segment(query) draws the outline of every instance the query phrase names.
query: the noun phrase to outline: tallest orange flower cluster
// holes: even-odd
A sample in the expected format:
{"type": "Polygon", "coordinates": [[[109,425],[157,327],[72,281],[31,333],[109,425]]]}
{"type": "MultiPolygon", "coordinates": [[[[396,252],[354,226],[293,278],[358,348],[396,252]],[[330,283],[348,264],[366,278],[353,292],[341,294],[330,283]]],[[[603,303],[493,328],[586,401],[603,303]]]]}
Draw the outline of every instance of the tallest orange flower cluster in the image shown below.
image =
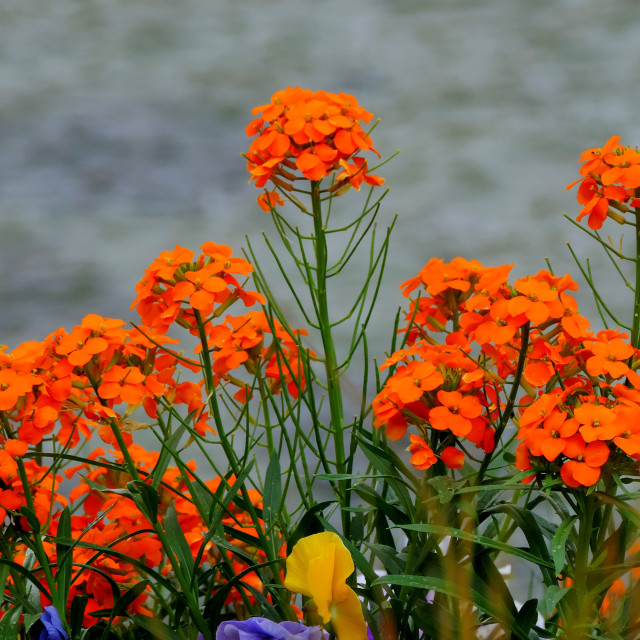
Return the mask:
{"type": "MultiPolygon", "coordinates": [[[[369,123],[374,115],[365,110],[352,95],[290,87],[273,94],[270,103],[253,108],[252,113],[258,116],[246,128],[247,136],[256,136],[247,152],[248,169],[257,187],[262,188],[270,181],[281,188],[291,190],[293,181],[297,179],[320,181],[336,170],[343,169],[337,177],[337,181],[359,188],[363,181],[372,185],[381,185],[384,179],[368,174],[367,161],[358,154],[364,151],[372,151],[379,156],[368,134],[362,129],[360,122],[369,123]]],[[[264,208],[264,202],[259,197],[259,204],[264,208]]]]}

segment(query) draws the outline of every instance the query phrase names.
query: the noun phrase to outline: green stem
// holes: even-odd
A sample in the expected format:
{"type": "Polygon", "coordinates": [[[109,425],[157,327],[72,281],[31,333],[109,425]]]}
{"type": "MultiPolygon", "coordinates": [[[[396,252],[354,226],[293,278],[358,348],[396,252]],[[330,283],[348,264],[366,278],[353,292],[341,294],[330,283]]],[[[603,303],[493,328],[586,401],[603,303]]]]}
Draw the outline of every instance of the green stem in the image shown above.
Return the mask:
{"type": "MultiPolygon", "coordinates": [[[[507,404],[501,416],[500,422],[496,430],[495,437],[496,446],[499,441],[511,417],[516,402],[527,354],[529,344],[530,324],[528,321],[522,328],[521,333],[521,346],[518,359],[517,368],[514,377],[512,389],[507,404]]],[[[493,455],[493,451],[486,454],[482,461],[475,484],[478,486],[482,484],[483,477],[487,470],[493,455]]]]}
{"type": "Polygon", "coordinates": [[[577,546],[574,568],[574,579],[573,586],[576,597],[576,606],[566,627],[568,640],[585,640],[590,637],[589,630],[595,619],[595,614],[588,583],[590,544],[596,507],[594,496],[584,496],[584,511],[580,518],[577,546]]]}
{"type": "MultiPolygon", "coordinates": [[[[232,445],[227,435],[220,410],[218,405],[212,365],[204,322],[199,311],[194,309],[194,314],[197,325],[199,338],[202,346],[201,355],[205,385],[205,389],[209,399],[208,404],[215,421],[218,437],[231,470],[236,478],[240,477],[242,470],[232,445]]],[[[277,553],[274,549],[272,543],[266,535],[261,521],[252,502],[247,489],[243,484],[239,490],[246,504],[248,512],[254,525],[256,533],[260,541],[260,548],[264,550],[268,561],[275,563],[278,559],[277,553]]],[[[274,582],[280,586],[283,586],[282,578],[277,568],[272,571],[274,582]]],[[[294,615],[288,602],[282,599],[281,603],[285,611],[289,614],[294,615]]]]}
{"type": "Polygon", "coordinates": [[[635,281],[634,300],[633,317],[631,341],[634,348],[638,348],[640,344],[640,209],[634,209],[635,217],[636,256],[635,257],[635,281]]]}
{"type": "MultiPolygon", "coordinates": [[[[324,360],[331,417],[330,423],[334,441],[337,473],[347,473],[344,438],[344,421],[343,404],[340,380],[340,375],[331,328],[328,308],[327,287],[327,252],[326,231],[323,223],[320,190],[320,182],[312,182],[311,189],[311,195],[314,226],[314,245],[316,256],[316,291],[318,307],[318,318],[324,354],[324,360]]],[[[349,512],[343,508],[349,506],[350,496],[348,481],[340,480],[338,484],[339,497],[342,507],[343,533],[349,539],[350,527],[349,512]]]]}
{"type": "MultiPolygon", "coordinates": [[[[52,604],[56,607],[62,618],[66,628],[66,618],[65,614],[66,602],[61,602],[55,578],[52,573],[48,555],[42,543],[41,531],[34,531],[32,538],[34,546],[33,550],[36,556],[41,568],[44,573],[52,600],[52,604]]],[[[21,457],[17,457],[16,462],[20,479],[24,489],[24,494],[27,507],[35,517],[36,512],[31,491],[31,486],[28,479],[24,463],[21,457]]]]}
{"type": "MultiPolygon", "coordinates": [[[[201,612],[199,603],[191,588],[191,580],[185,574],[174,553],[163,528],[157,517],[143,512],[158,537],[169,562],[180,585],[188,607],[198,630],[202,632],[204,640],[210,640],[212,636],[207,623],[201,612]]],[[[133,480],[139,483],[143,482],[136,465],[131,456],[117,420],[110,418],[109,423],[124,460],[126,469],[133,480]]],[[[96,380],[87,372],[88,377],[101,404],[108,406],[107,402],[100,397],[96,380]]]]}

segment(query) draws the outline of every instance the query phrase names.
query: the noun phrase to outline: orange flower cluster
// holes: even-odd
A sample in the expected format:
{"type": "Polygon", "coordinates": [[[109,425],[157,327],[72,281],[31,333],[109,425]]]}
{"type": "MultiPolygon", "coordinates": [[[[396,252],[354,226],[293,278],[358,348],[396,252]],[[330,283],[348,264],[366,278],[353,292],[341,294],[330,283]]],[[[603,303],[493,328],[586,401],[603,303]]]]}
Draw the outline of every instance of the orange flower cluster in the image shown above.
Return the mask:
{"type": "Polygon", "coordinates": [[[580,183],[577,195],[578,202],[583,206],[577,219],[588,216],[588,226],[595,230],[600,229],[606,218],[610,217],[620,223],[624,223],[624,216],[629,210],[640,206],[640,199],[635,191],[640,187],[640,153],[637,149],[619,146],[620,136],[612,136],[603,147],[586,150],[579,159],[583,164],[579,172],[583,177],[569,185],[567,190],[580,183]]]}
{"type": "MultiPolygon", "coordinates": [[[[41,525],[55,520],[59,514],[59,510],[68,504],[68,500],[57,491],[62,478],[59,474],[53,474],[48,466],[41,466],[34,460],[24,460],[25,474],[30,491],[36,517],[41,525]]],[[[0,450],[0,523],[4,523],[8,515],[20,530],[29,531],[31,527],[25,517],[19,514],[21,508],[27,505],[24,486],[19,478],[16,460],[7,452],[6,445],[11,442],[19,441],[5,441],[5,448],[0,450]]]]}
{"type": "MultiPolygon", "coordinates": [[[[291,330],[257,310],[238,317],[223,314],[240,299],[246,307],[265,300],[259,293],[245,290],[235,277],[249,275],[253,267],[244,259],[233,257],[230,247],[206,242],[199,257],[183,247],[161,254],[145,273],[134,302],[146,325],[128,328],[123,321],[90,314],[70,331],[59,329],[41,342],[27,342],[10,351],[0,348],[0,522],[11,528],[6,541],[12,545],[16,563],[24,561],[26,549],[20,546],[18,532],[29,532],[33,525],[19,510],[31,504],[44,536],[45,550],[55,564],[56,545],[47,541],[55,537],[62,508],[70,505],[72,537],[81,542],[73,549],[74,573],[70,596],[88,595],[85,623],[96,622],[90,615],[114,606],[114,583],[123,591],[139,582],[146,568],[168,575],[173,571],[159,541],[142,512],[123,493],[131,479],[125,468],[122,440],[143,478],[150,476],[160,457],[133,443],[133,431],[151,425],[133,419],[133,412],[143,409],[150,423],[160,421],[160,413],[185,405],[194,431],[201,435],[212,430],[203,381],[179,380],[184,368],[197,372],[210,365],[214,384],[229,383],[240,387],[235,399],[247,402],[252,385],[234,376],[240,368],[267,381],[271,394],[284,388],[295,397],[305,385],[297,339],[304,332],[291,330]],[[78,483],[66,498],[58,492],[65,463],[59,454],[87,444],[95,432],[113,449],[109,460],[101,448],[88,456],[93,461],[64,471],[78,483]],[[207,352],[198,361],[188,359],[170,347],[179,341],[166,335],[174,322],[205,342],[207,352]],[[35,463],[41,443],[52,460],[51,467],[35,463]]],[[[203,548],[203,534],[209,530],[188,491],[188,479],[175,468],[168,468],[159,487],[159,520],[161,525],[171,504],[195,560],[210,568],[222,562],[232,563],[228,573],[212,581],[215,590],[225,584],[229,577],[249,567],[232,554],[225,560],[210,541],[203,548]]],[[[247,544],[261,524],[232,503],[222,525],[244,531],[241,539],[229,534],[227,539],[261,564],[265,554],[247,544]]],[[[147,614],[149,593],[143,592],[129,605],[129,612],[147,614]]],[[[236,606],[244,599],[234,590],[227,596],[228,606],[236,606]]],[[[261,508],[259,492],[251,491],[248,496],[257,509],[261,508]]],[[[258,578],[250,573],[244,581],[261,590],[258,578]]],[[[214,494],[221,481],[216,479],[204,484],[214,494]]]]}
{"type": "Polygon", "coordinates": [[[271,393],[277,394],[284,384],[292,397],[298,397],[299,390],[304,388],[305,380],[301,369],[297,343],[293,336],[308,335],[305,329],[287,330],[275,319],[270,323],[262,311],[251,311],[244,315],[237,317],[227,316],[224,324],[212,325],[208,334],[208,344],[213,362],[213,369],[216,379],[225,379],[240,385],[240,389],[235,396],[237,400],[244,401],[249,390],[248,385],[243,385],[227,374],[242,365],[253,375],[260,373],[271,382],[269,386],[271,393]],[[270,344],[265,345],[265,337],[271,334],[273,339],[270,344]]]}
{"type": "MultiPolygon", "coordinates": [[[[179,247],[172,251],[164,251],[150,266],[136,288],[138,293],[132,305],[139,312],[144,323],[164,335],[174,322],[186,328],[194,335],[200,338],[198,316],[201,318],[211,356],[215,383],[223,379],[240,387],[235,396],[241,403],[247,400],[250,386],[230,374],[242,365],[254,376],[259,371],[270,380],[270,390],[276,394],[284,384],[293,396],[297,397],[299,388],[305,388],[295,336],[307,334],[304,330],[286,329],[275,320],[271,325],[263,311],[252,311],[240,316],[226,316],[223,323],[214,322],[239,299],[248,307],[257,303],[264,304],[265,300],[261,294],[244,289],[235,278],[237,274],[248,276],[253,270],[252,265],[242,258],[232,258],[232,249],[226,246],[207,242],[202,247],[202,254],[196,258],[192,251],[179,247]],[[264,343],[267,335],[272,335],[271,343],[264,343]]],[[[182,389],[195,391],[195,386],[191,385],[182,389]]],[[[195,351],[199,354],[203,344],[198,344],[195,351]]],[[[196,407],[189,403],[191,411],[196,407]]]]}
{"type": "Polygon", "coordinates": [[[41,342],[27,342],[10,352],[0,352],[0,412],[5,434],[0,436],[0,459],[4,483],[10,482],[17,477],[17,459],[26,455],[30,446],[40,444],[46,436],[53,434],[57,442],[66,447],[74,447],[89,438],[97,426],[104,441],[114,443],[110,420],[122,421],[130,408],[144,405],[149,408],[175,382],[172,377],[177,361],[172,357],[156,357],[161,344],[171,341],[148,328],[142,333],[136,329],[123,327],[125,322],[90,314],[70,332],[60,329],[41,342]],[[116,409],[125,404],[124,411],[116,409]]]}
{"type": "MultiPolygon", "coordinates": [[[[69,602],[77,595],[87,596],[88,600],[84,615],[84,626],[90,626],[96,622],[95,612],[110,610],[114,604],[113,582],[124,592],[146,577],[144,567],[167,575],[173,570],[158,538],[150,528],[150,523],[133,502],[121,494],[130,478],[126,473],[113,470],[113,464],[123,463],[122,455],[107,461],[104,450],[98,449],[89,455],[95,462],[68,469],[65,473],[69,478],[82,472],[80,482],[70,493],[70,502],[83,510],[71,517],[71,537],[78,542],[73,551],[74,570],[72,575],[69,602]],[[101,462],[109,462],[109,467],[101,466],[101,462]]],[[[164,528],[168,509],[172,504],[178,524],[183,532],[194,559],[202,566],[211,567],[222,561],[220,550],[211,542],[203,542],[208,528],[198,511],[187,488],[186,480],[176,467],[169,467],[165,472],[158,490],[158,520],[164,528]]],[[[222,523],[231,529],[235,528],[250,536],[255,534],[249,515],[232,502],[222,523]]],[[[137,444],[128,448],[142,477],[149,477],[158,462],[159,454],[147,452],[137,444]]],[[[151,591],[149,587],[127,607],[130,614],[153,615],[148,608],[151,591]]],[[[265,562],[264,553],[227,534],[227,540],[258,562],[265,562]]],[[[232,555],[230,559],[232,572],[238,573],[248,568],[249,564],[232,555]]],[[[226,604],[238,607],[242,599],[237,590],[229,594],[226,604]]],[[[44,544],[51,563],[56,561],[56,546],[45,540],[44,544]]],[[[257,491],[249,491],[249,497],[256,508],[261,509],[261,497],[257,491]]],[[[204,483],[213,494],[218,488],[222,479],[218,478],[204,483]]],[[[257,589],[262,587],[256,575],[250,573],[245,580],[257,589]]],[[[23,562],[26,549],[20,545],[14,558],[15,562],[23,562]]],[[[227,582],[220,573],[213,582],[213,591],[227,582]]],[[[52,521],[47,528],[49,535],[55,536],[57,525],[52,521]]],[[[186,464],[192,473],[197,469],[194,462],[186,464]]],[[[235,480],[232,476],[228,481],[232,485],[235,480]]]]}
{"type": "MultiPolygon", "coordinates": [[[[249,171],[258,188],[263,188],[270,181],[279,188],[290,191],[295,180],[302,179],[320,181],[335,171],[341,171],[336,177],[336,190],[345,184],[359,189],[362,183],[377,186],[385,183],[382,178],[368,173],[368,162],[358,154],[364,151],[371,151],[380,155],[374,148],[368,135],[362,128],[359,122],[369,123],[373,115],[360,106],[353,96],[342,93],[337,94],[321,91],[314,92],[307,89],[289,87],[274,94],[268,104],[255,107],[251,113],[258,116],[248,125],[246,132],[249,137],[257,136],[252,142],[246,156],[249,171]]],[[[259,196],[258,205],[266,211],[283,202],[276,190],[259,196]]]]}
{"type": "Polygon", "coordinates": [[[174,321],[192,331],[197,326],[196,312],[206,319],[219,316],[239,298],[248,306],[266,302],[261,294],[244,290],[237,280],[235,275],[248,276],[254,269],[244,258],[232,258],[232,248],[209,241],[202,245],[202,253],[196,260],[193,251],[177,246],[173,251],[164,251],[147,269],[143,278],[136,286],[137,295],[130,307],[137,310],[144,324],[155,329],[158,333],[165,334],[174,321]]]}
{"type": "Polygon", "coordinates": [[[382,367],[398,366],[372,404],[377,427],[384,426],[390,439],[400,439],[411,424],[419,430],[419,436],[411,436],[412,464],[426,470],[439,457],[451,468],[448,448],[465,439],[486,451],[493,450],[493,436],[515,376],[519,359],[524,356],[522,375],[518,382],[524,392],[518,432],[517,468],[538,473],[559,473],[567,486],[592,486],[600,478],[603,466],[608,463],[612,469],[637,469],[640,451],[640,376],[636,371],[640,362],[640,353],[632,347],[626,334],[610,329],[594,336],[569,293],[578,287],[568,275],[559,278],[546,271],[508,283],[510,266],[484,267],[478,262],[457,258],[448,264],[434,257],[419,274],[401,285],[406,296],[421,287],[421,297],[411,302],[406,330],[408,347],[394,353],[382,367]],[[445,344],[437,344],[433,332],[446,332],[445,344]]]}
{"type": "Polygon", "coordinates": [[[619,473],[636,473],[640,457],[640,377],[629,365],[638,366],[640,352],[626,342],[627,334],[611,331],[601,331],[594,339],[585,337],[584,346],[578,345],[567,356],[576,375],[562,380],[563,386],[554,387],[541,394],[523,410],[519,420],[521,442],[516,452],[516,466],[521,470],[534,470],[538,473],[547,473],[559,470],[564,483],[572,487],[593,485],[600,479],[605,465],[619,473]]]}

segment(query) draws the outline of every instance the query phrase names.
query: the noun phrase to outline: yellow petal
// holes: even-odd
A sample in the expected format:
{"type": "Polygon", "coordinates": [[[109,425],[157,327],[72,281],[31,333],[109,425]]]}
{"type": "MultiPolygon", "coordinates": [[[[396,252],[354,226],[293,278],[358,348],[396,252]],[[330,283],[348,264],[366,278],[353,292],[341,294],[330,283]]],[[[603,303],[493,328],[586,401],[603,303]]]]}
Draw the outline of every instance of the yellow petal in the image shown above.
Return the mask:
{"type": "Polygon", "coordinates": [[[336,633],[338,640],[366,640],[367,636],[367,627],[362,610],[362,607],[356,593],[351,589],[347,587],[348,592],[346,598],[341,602],[334,604],[331,609],[332,617],[332,623],[336,633]]]}
{"type": "Polygon", "coordinates": [[[309,560],[309,564],[307,572],[307,581],[311,597],[316,605],[318,614],[322,617],[323,623],[327,623],[331,618],[330,608],[334,598],[333,589],[334,559],[335,560],[334,546],[332,544],[321,550],[320,555],[313,557],[309,560]]]}

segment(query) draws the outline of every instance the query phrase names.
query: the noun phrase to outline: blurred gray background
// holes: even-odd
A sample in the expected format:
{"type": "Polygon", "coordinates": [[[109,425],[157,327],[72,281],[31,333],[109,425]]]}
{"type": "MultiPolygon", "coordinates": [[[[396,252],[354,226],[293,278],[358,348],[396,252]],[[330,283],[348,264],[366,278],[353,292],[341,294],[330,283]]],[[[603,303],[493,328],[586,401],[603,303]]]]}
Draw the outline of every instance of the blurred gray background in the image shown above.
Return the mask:
{"type": "MultiPolygon", "coordinates": [[[[241,154],[250,142],[244,133],[253,106],[267,102],[274,91],[290,85],[352,93],[382,120],[373,137],[384,156],[401,149],[401,155],[381,170],[392,190],[385,202],[383,220],[399,215],[383,296],[385,300],[373,334],[389,336],[390,311],[403,301],[396,285],[415,274],[433,254],[449,260],[458,254],[492,264],[515,262],[514,276],[539,271],[548,255],[557,273],[576,270],[564,243],[570,239],[580,253],[589,255],[616,309],[631,304],[621,285],[613,279],[596,247],[560,216],[577,214],[575,195],[564,187],[577,177],[579,153],[618,134],[630,145],[640,141],[638,66],[640,55],[640,11],[635,0],[597,0],[241,0],[1,0],[0,15],[0,342],[13,347],[25,339],[41,339],[59,326],[69,329],[90,312],[133,320],[129,307],[137,280],[157,254],[178,244],[196,249],[207,239],[231,245],[239,253],[247,233],[259,244],[259,232],[270,227],[269,217],[258,209],[241,154]]],[[[356,288],[362,276],[355,267],[346,278],[356,288]]],[[[604,231],[619,239],[622,228],[610,223],[604,231]]],[[[581,306],[590,308],[587,288],[579,294],[581,306]]]]}

